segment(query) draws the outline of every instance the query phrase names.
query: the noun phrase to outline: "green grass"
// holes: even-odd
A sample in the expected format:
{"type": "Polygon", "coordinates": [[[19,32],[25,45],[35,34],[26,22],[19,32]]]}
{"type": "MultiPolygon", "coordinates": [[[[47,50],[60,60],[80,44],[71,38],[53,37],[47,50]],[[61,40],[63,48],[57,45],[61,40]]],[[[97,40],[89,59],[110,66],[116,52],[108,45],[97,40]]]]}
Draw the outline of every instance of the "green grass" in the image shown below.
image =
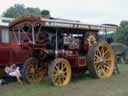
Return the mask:
{"type": "Polygon", "coordinates": [[[124,64],[119,64],[119,68],[121,73],[119,74],[121,75],[116,74],[114,75],[110,78],[105,80],[95,79],[92,78],[88,75],[80,75],[82,76],[72,78],[70,84],[64,87],[55,87],[51,85],[49,81],[44,81],[40,83],[36,84],[32,84],[26,85],[28,84],[22,85],[17,84],[19,83],[12,83],[4,86],[0,86],[0,96],[127,96],[128,92],[128,65],[124,64]]]}

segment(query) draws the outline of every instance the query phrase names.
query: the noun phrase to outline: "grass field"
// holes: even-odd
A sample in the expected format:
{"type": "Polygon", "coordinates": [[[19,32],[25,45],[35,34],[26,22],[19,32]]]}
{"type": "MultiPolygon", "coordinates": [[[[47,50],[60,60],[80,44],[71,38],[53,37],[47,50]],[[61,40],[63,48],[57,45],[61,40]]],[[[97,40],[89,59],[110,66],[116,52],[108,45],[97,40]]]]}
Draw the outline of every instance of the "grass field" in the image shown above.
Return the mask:
{"type": "Polygon", "coordinates": [[[24,85],[20,85],[16,83],[11,83],[7,85],[1,86],[0,87],[0,96],[127,96],[128,94],[128,65],[124,64],[120,64],[119,67],[120,71],[120,75],[116,74],[114,74],[111,78],[104,80],[90,78],[88,75],[84,75],[77,77],[72,78],[70,84],[64,87],[57,87],[51,86],[51,85],[48,81],[44,81],[40,83],[36,84],[24,85]]]}

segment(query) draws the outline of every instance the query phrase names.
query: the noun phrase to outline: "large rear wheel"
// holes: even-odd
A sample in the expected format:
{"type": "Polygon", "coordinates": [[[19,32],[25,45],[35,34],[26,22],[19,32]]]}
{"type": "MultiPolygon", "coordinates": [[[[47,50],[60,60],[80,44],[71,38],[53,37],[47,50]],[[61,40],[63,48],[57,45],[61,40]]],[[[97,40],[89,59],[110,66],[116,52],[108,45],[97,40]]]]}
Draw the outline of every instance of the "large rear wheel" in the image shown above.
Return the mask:
{"type": "Polygon", "coordinates": [[[39,60],[33,57],[32,57],[28,59],[27,59],[24,64],[23,67],[22,73],[23,79],[23,80],[28,83],[32,83],[41,82],[39,81],[43,80],[47,73],[47,69],[46,64],[38,61],[39,60]]]}
{"type": "Polygon", "coordinates": [[[69,62],[67,60],[60,58],[58,58],[54,60],[49,67],[49,75],[50,79],[53,84],[53,85],[58,86],[63,86],[67,85],[70,81],[71,77],[71,68],[69,62]]]}
{"type": "Polygon", "coordinates": [[[94,44],[89,50],[87,59],[88,69],[92,77],[99,78],[103,79],[108,78],[112,75],[115,63],[115,59],[113,51],[111,47],[108,43],[97,43],[99,44],[94,44]]]}

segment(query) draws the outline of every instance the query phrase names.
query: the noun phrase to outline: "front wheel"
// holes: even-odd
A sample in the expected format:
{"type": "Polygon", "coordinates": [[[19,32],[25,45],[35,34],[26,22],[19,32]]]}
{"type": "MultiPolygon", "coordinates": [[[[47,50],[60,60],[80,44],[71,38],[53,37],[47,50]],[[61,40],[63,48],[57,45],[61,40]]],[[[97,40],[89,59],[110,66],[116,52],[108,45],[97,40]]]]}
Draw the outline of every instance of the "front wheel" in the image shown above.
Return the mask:
{"type": "Polygon", "coordinates": [[[62,58],[58,58],[56,59],[50,64],[49,69],[49,76],[51,81],[53,85],[57,86],[61,87],[59,86],[64,86],[68,84],[70,82],[71,76],[71,69],[70,65],[68,61],[62,58]]]}

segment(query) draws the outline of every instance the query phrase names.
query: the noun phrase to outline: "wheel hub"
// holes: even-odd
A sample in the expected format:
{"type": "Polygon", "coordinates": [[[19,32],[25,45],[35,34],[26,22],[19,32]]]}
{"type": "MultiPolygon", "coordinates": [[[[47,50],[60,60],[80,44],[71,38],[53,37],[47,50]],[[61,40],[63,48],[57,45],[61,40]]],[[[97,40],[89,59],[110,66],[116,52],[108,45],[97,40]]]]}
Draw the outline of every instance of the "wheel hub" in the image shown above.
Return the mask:
{"type": "Polygon", "coordinates": [[[100,58],[100,62],[103,62],[103,58],[100,58]]]}
{"type": "Polygon", "coordinates": [[[101,57],[99,61],[100,61],[101,64],[104,64],[105,62],[105,58],[103,57],[101,57]]]}
{"type": "Polygon", "coordinates": [[[60,77],[64,77],[64,72],[63,71],[59,71],[59,75],[60,77]]]}

